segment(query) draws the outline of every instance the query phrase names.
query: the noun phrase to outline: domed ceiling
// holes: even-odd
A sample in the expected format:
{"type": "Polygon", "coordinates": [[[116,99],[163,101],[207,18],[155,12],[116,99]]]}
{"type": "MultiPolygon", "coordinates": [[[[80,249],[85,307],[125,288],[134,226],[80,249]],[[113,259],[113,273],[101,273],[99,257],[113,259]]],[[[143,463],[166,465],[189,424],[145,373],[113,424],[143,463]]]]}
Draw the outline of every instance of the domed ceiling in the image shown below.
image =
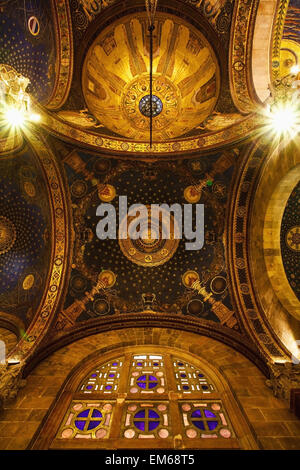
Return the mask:
{"type": "MultiPolygon", "coordinates": [[[[102,30],[87,52],[82,71],[82,84],[84,97],[89,111],[108,129],[125,137],[140,140],[149,140],[149,95],[150,91],[149,76],[150,69],[148,20],[146,13],[137,13],[123,18],[102,30]]],[[[153,139],[160,141],[173,138],[186,133],[204,121],[214,110],[220,91],[220,70],[214,51],[202,33],[184,20],[172,15],[157,12],[155,23],[153,51],[153,90],[154,100],[153,139]]]]}
{"type": "MultiPolygon", "coordinates": [[[[239,327],[232,304],[226,265],[223,241],[226,208],[237,155],[240,150],[219,152],[209,156],[186,161],[149,163],[105,158],[74,149],[63,157],[72,203],[74,243],[68,290],[63,308],[56,323],[56,331],[61,332],[88,320],[135,312],[151,311],[183,315],[192,315],[194,319],[204,319],[219,323],[238,331],[239,327]],[[163,240],[160,236],[153,240],[149,235],[142,239],[121,239],[118,235],[122,229],[124,220],[120,215],[119,196],[127,196],[128,207],[133,204],[177,204],[183,211],[184,205],[199,202],[205,205],[204,225],[205,231],[204,244],[201,250],[185,250],[186,238],[163,240]],[[96,227],[100,219],[96,214],[98,206],[104,202],[110,202],[115,207],[118,224],[116,239],[98,239],[96,227]],[[195,290],[192,285],[197,279],[201,281],[202,290],[195,290]]],[[[164,229],[158,221],[153,230],[164,229]]],[[[195,214],[193,214],[193,226],[195,230],[195,214]]]]}
{"type": "Polygon", "coordinates": [[[41,102],[45,102],[50,96],[54,87],[55,77],[56,50],[55,41],[55,34],[51,9],[47,3],[41,0],[25,0],[21,2],[18,0],[7,0],[5,1],[0,1],[1,19],[0,52],[0,63],[10,65],[22,75],[30,80],[27,91],[32,94],[35,98],[41,102]]]}
{"type": "Polygon", "coordinates": [[[281,240],[281,250],[284,269],[291,287],[299,300],[300,300],[300,181],[292,192],[288,200],[283,216],[281,226],[281,232],[280,236],[281,240]]]}
{"type": "Polygon", "coordinates": [[[28,148],[24,148],[21,152],[7,156],[1,156],[0,163],[0,274],[0,309],[2,317],[7,318],[17,317],[15,321],[18,325],[23,324],[26,328],[30,323],[42,297],[44,289],[44,285],[47,275],[50,256],[50,229],[48,196],[41,171],[36,162],[36,158],[28,148]]]}

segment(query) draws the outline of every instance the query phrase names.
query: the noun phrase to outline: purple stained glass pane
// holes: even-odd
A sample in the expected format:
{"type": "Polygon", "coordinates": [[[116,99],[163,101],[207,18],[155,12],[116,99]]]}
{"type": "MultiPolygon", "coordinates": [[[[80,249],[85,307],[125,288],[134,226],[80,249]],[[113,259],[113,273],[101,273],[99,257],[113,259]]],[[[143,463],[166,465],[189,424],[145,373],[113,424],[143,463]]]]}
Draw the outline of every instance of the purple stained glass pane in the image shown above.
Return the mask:
{"type": "Polygon", "coordinates": [[[146,379],[146,375],[142,375],[144,376],[140,376],[138,379],[138,381],[145,381],[146,379]]]}
{"type": "Polygon", "coordinates": [[[190,389],[189,388],[189,386],[185,385],[183,385],[183,389],[186,390],[190,389]]]}
{"type": "Polygon", "coordinates": [[[204,374],[199,373],[198,376],[199,377],[204,377],[204,374]]]}
{"type": "Polygon", "coordinates": [[[89,385],[85,388],[88,390],[92,389],[94,387],[91,385],[89,385]]]}
{"type": "Polygon", "coordinates": [[[138,418],[145,418],[145,410],[141,410],[137,412],[134,417],[135,419],[138,418]]]}
{"type": "Polygon", "coordinates": [[[149,410],[149,418],[155,419],[159,419],[159,415],[153,410],[149,410]]]}
{"type": "Polygon", "coordinates": [[[160,364],[156,362],[152,364],[155,366],[158,366],[160,364]]]}
{"type": "Polygon", "coordinates": [[[79,413],[77,417],[80,418],[84,418],[88,417],[89,411],[91,410],[87,409],[85,410],[80,413],[79,413]]]}
{"type": "Polygon", "coordinates": [[[144,382],[138,382],[138,386],[141,388],[145,389],[146,387],[146,383],[144,382]]]}
{"type": "Polygon", "coordinates": [[[115,377],[115,374],[111,373],[112,374],[109,374],[110,379],[111,378],[115,377]]]}
{"type": "Polygon", "coordinates": [[[151,389],[155,388],[157,385],[158,384],[154,382],[150,382],[149,384],[148,382],[148,388],[151,389]]]}
{"type": "Polygon", "coordinates": [[[151,431],[155,429],[159,426],[159,421],[149,421],[148,424],[149,431],[151,431]]]}
{"type": "Polygon", "coordinates": [[[210,431],[214,430],[218,425],[218,421],[208,421],[207,424],[210,431]]]}
{"type": "Polygon", "coordinates": [[[92,414],[92,418],[102,418],[102,413],[98,410],[94,409],[92,414]]]}
{"type": "Polygon", "coordinates": [[[142,362],[138,362],[137,365],[137,366],[141,366],[140,367],[144,364],[142,362]]]}
{"type": "Polygon", "coordinates": [[[157,380],[155,376],[151,375],[149,375],[149,379],[150,381],[154,381],[157,382],[157,380]]]}
{"type": "Polygon", "coordinates": [[[187,375],[183,373],[179,375],[182,377],[185,378],[186,376],[187,375]]]}
{"type": "Polygon", "coordinates": [[[205,430],[205,427],[203,421],[193,421],[193,423],[198,429],[205,430]]]}
{"type": "Polygon", "coordinates": [[[208,390],[206,389],[210,388],[206,385],[202,385],[202,389],[204,390],[208,390]]]}
{"type": "Polygon", "coordinates": [[[107,390],[111,390],[112,388],[112,386],[110,385],[108,385],[104,388],[107,390]]]}
{"type": "Polygon", "coordinates": [[[75,426],[80,430],[83,431],[84,429],[85,424],[86,422],[85,420],[83,421],[76,420],[75,422],[75,426]]]}
{"type": "Polygon", "coordinates": [[[204,412],[206,417],[209,418],[216,418],[216,415],[212,412],[209,410],[205,409],[204,412]]]}
{"type": "Polygon", "coordinates": [[[91,377],[93,378],[97,377],[97,376],[96,372],[95,374],[92,374],[91,377]]]}
{"type": "Polygon", "coordinates": [[[88,430],[91,430],[97,427],[101,422],[102,421],[90,421],[89,425],[88,426],[88,430]]]}
{"type": "Polygon", "coordinates": [[[194,411],[191,416],[194,417],[202,417],[201,413],[202,412],[198,409],[194,411]]]}
{"type": "Polygon", "coordinates": [[[178,366],[183,366],[184,364],[182,362],[178,362],[178,366]]]}
{"type": "Polygon", "coordinates": [[[145,422],[143,421],[134,421],[134,426],[135,424],[136,428],[142,431],[145,431],[145,422]]]}
{"type": "Polygon", "coordinates": [[[117,362],[113,362],[112,364],[113,366],[117,366],[119,364],[117,362]]]}

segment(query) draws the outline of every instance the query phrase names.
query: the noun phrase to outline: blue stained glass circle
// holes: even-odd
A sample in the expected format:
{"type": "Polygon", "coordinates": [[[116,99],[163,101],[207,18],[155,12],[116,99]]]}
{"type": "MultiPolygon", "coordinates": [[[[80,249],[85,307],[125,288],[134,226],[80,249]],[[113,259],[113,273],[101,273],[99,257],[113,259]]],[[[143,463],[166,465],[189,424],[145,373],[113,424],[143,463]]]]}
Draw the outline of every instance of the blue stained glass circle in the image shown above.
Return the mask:
{"type": "Polygon", "coordinates": [[[193,421],[193,423],[198,429],[205,430],[204,422],[202,421],[193,421]]]}
{"type": "Polygon", "coordinates": [[[77,417],[80,418],[84,418],[88,417],[89,411],[89,409],[87,409],[79,413],[77,417]]]}
{"type": "Polygon", "coordinates": [[[218,421],[208,421],[207,424],[210,431],[214,430],[218,425],[218,421]]]}
{"type": "Polygon", "coordinates": [[[83,431],[84,430],[85,422],[87,421],[83,420],[80,421],[78,420],[75,421],[75,425],[79,430],[83,431]]]}
{"type": "Polygon", "coordinates": [[[99,425],[101,421],[90,421],[89,425],[88,426],[88,430],[90,430],[94,429],[99,425]]]}
{"type": "Polygon", "coordinates": [[[149,431],[151,431],[155,429],[159,426],[159,421],[149,421],[148,425],[149,429],[149,431]]]}
{"type": "Polygon", "coordinates": [[[143,421],[134,421],[134,424],[139,430],[144,431],[145,431],[145,422],[143,421]]]}
{"type": "Polygon", "coordinates": [[[159,417],[158,413],[157,413],[153,410],[149,410],[149,418],[155,419],[159,419],[159,417]]]}
{"type": "MultiPolygon", "coordinates": [[[[150,100],[150,95],[144,95],[146,96],[142,97],[139,103],[139,109],[141,113],[142,114],[147,117],[150,117],[151,113],[150,100]]],[[[152,116],[154,117],[158,116],[161,112],[163,108],[163,105],[161,99],[155,95],[152,95],[152,116]]]]}
{"type": "Polygon", "coordinates": [[[212,412],[209,410],[205,409],[204,412],[206,417],[209,418],[216,418],[216,415],[212,412]]]}

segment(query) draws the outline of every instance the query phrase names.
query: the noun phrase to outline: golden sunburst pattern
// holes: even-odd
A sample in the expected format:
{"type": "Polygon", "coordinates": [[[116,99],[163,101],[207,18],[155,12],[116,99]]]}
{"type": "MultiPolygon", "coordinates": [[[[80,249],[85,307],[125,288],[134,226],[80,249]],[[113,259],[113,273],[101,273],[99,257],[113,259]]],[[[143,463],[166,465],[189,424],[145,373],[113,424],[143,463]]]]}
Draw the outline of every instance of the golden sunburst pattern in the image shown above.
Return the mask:
{"type": "MultiPolygon", "coordinates": [[[[125,17],[104,29],[96,39],[87,52],[82,73],[82,83],[84,96],[90,112],[107,128],[125,137],[144,141],[149,138],[149,118],[142,113],[140,103],[149,93],[149,41],[146,12],[125,17]]],[[[155,21],[153,58],[153,92],[162,103],[162,109],[153,119],[154,139],[159,141],[173,138],[186,133],[204,121],[214,109],[219,93],[220,84],[218,63],[212,48],[202,33],[180,18],[158,12],[155,21]]]]}

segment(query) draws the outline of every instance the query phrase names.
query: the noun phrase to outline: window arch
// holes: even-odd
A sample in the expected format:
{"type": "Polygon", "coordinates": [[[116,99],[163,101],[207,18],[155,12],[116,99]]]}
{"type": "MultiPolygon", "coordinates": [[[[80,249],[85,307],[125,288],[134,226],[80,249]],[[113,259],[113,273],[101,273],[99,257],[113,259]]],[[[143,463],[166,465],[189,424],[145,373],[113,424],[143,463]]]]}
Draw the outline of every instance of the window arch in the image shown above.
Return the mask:
{"type": "Polygon", "coordinates": [[[41,436],[50,433],[48,437],[48,448],[155,448],[244,448],[242,435],[252,436],[248,426],[222,376],[212,367],[192,355],[166,347],[159,346],[160,354],[154,348],[137,347],[128,349],[119,354],[112,352],[105,357],[90,360],[85,367],[80,367],[72,378],[67,383],[60,399],[50,414],[34,443],[33,448],[45,448],[41,436]]]}

